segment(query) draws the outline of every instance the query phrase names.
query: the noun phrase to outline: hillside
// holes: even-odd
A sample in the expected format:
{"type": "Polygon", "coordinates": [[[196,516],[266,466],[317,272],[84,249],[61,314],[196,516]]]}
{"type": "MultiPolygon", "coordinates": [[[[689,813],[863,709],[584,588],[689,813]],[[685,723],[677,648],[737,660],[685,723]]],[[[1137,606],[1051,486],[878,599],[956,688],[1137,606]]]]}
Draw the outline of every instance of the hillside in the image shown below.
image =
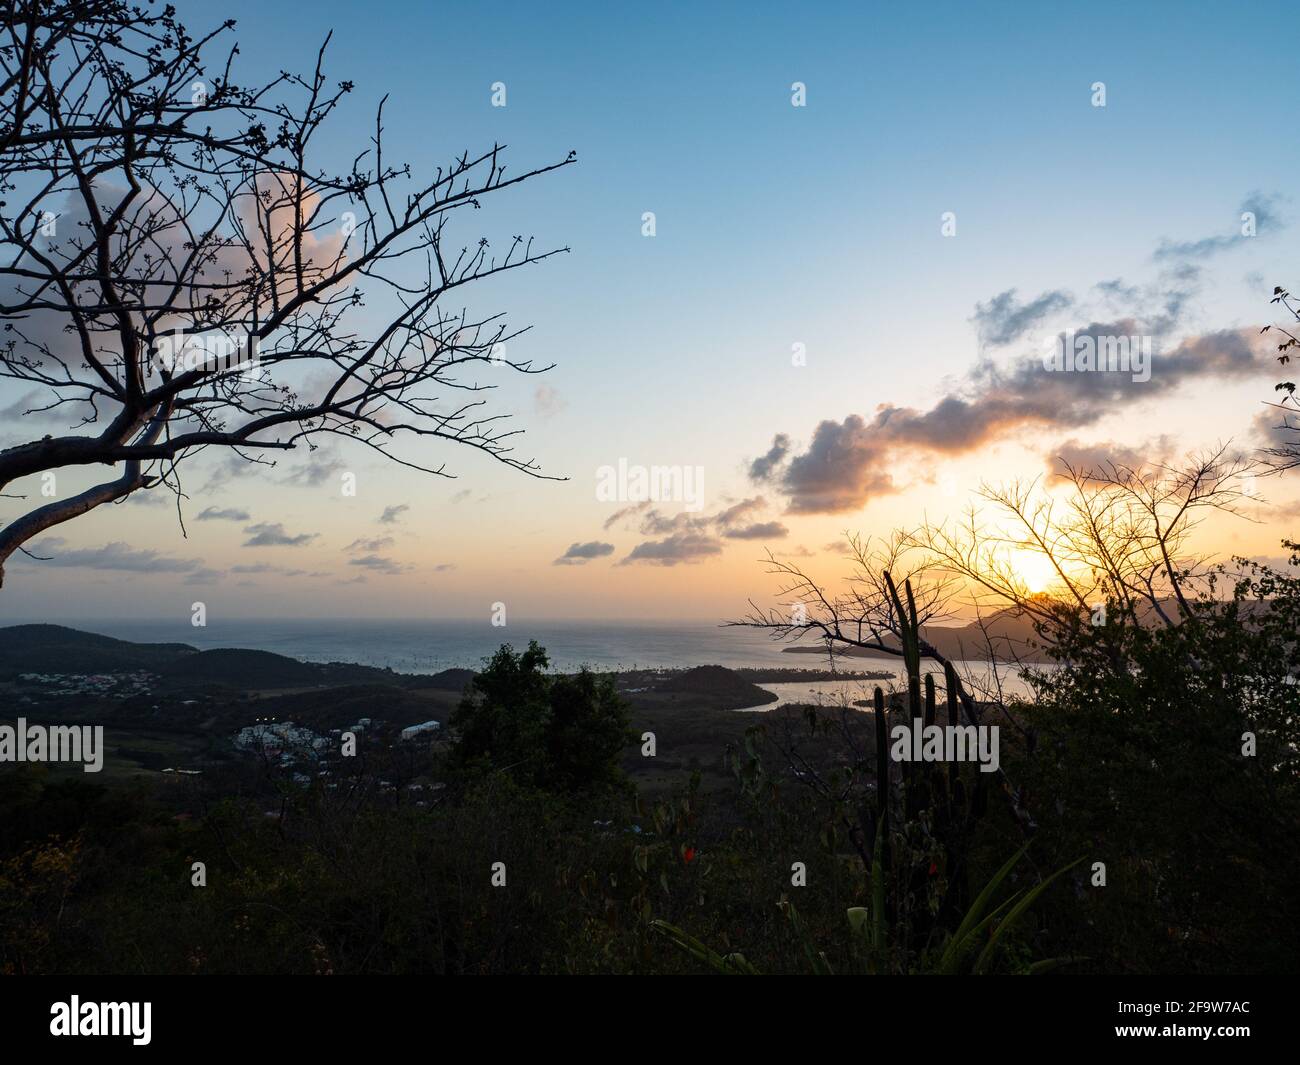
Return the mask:
{"type": "MultiPolygon", "coordinates": [[[[22,673],[68,674],[120,674],[144,671],[157,674],[170,689],[190,685],[217,685],[238,689],[270,689],[381,682],[389,684],[409,682],[409,678],[379,668],[343,663],[308,663],[267,651],[233,648],[201,650],[186,644],[152,644],[131,642],[58,625],[34,624],[0,627],[0,680],[12,680],[22,673]]],[[[464,685],[459,671],[447,671],[428,685],[432,687],[464,685]]]]}
{"type": "Polygon", "coordinates": [[[157,644],[134,643],[54,624],[29,624],[0,627],[0,679],[11,679],[21,673],[122,673],[143,670],[159,673],[200,652],[192,646],[177,643],[157,644]]]}
{"type": "Polygon", "coordinates": [[[158,671],[165,679],[200,684],[220,684],[244,689],[310,686],[322,683],[322,671],[320,667],[270,652],[255,650],[222,648],[198,652],[188,658],[170,663],[158,671]]]}

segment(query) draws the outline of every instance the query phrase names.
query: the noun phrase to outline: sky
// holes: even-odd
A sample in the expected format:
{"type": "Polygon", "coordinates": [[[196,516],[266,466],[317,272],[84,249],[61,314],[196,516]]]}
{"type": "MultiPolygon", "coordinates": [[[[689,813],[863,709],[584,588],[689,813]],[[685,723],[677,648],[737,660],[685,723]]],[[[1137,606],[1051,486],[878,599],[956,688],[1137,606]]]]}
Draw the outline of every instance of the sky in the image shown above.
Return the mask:
{"type": "MultiPolygon", "coordinates": [[[[1219,442],[1259,446],[1262,407],[1278,377],[1255,333],[1277,317],[1272,286],[1293,284],[1298,214],[1293,188],[1300,150],[1286,123],[1298,76],[1266,43],[1291,12],[1281,4],[924,4],[656,4],[654,14],[596,4],[319,4],[181,3],[180,16],[193,31],[232,16],[246,82],[309,66],[329,29],[328,73],[356,84],[321,145],[321,163],[345,164],[369,138],[375,104],[386,94],[386,150],[426,175],[458,154],[503,143],[515,172],[577,154],[578,163],[496,195],[460,225],[466,242],[524,234],[569,253],[472,288],[465,301],[531,328],[509,354],[555,367],[540,377],[498,372],[489,404],[526,430],[516,447],[556,480],[532,479],[471,449],[441,442],[420,457],[445,465],[454,480],[406,470],[342,445],[279,459],[273,469],[197,460],[186,476],[184,502],[155,492],[68,522],[7,566],[0,619],[182,616],[198,601],[227,617],[481,617],[503,602],[515,617],[723,619],[776,590],[760,559],[770,548],[833,580],[846,566],[829,544],[959,512],[980,484],[1046,475],[1055,456],[1105,453],[1165,458],[1219,442]],[[1055,334],[1125,322],[1156,341],[1149,379],[1040,372],[1043,344],[1055,334]],[[640,505],[629,494],[610,499],[602,467],[689,469],[693,498],[640,505]],[[356,474],[356,496],[341,493],[342,474],[356,474]],[[493,106],[493,84],[506,86],[506,106],[493,106]]],[[[1275,557],[1300,493],[1285,477],[1268,481],[1256,521],[1212,521],[1204,531],[1208,551],[1275,557]]],[[[12,384],[0,383],[0,435],[6,445],[58,430],[28,414],[12,384]]],[[[0,521],[22,513],[20,501],[2,499],[0,521]]]]}

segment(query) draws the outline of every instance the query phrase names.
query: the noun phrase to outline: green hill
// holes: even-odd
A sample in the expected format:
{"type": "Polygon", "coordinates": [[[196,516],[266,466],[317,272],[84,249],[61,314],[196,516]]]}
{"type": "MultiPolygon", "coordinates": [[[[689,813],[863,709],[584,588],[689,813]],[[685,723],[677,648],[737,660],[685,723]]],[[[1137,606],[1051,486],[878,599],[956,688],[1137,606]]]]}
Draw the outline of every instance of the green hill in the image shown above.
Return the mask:
{"type": "MultiPolygon", "coordinates": [[[[180,643],[154,644],[136,643],[52,624],[34,624],[0,627],[0,680],[12,680],[21,673],[104,674],[146,671],[159,675],[170,688],[212,684],[238,689],[269,689],[365,683],[401,683],[406,679],[378,668],[343,663],[311,664],[267,651],[233,648],[203,650],[180,643]]],[[[450,685],[460,678],[441,678],[450,685]]],[[[430,686],[440,686],[438,677],[430,686]]]]}
{"type": "Polygon", "coordinates": [[[199,653],[194,647],[181,643],[151,644],[135,643],[52,624],[30,624],[0,627],[0,679],[11,679],[21,673],[122,673],[143,670],[159,672],[199,653]]]}
{"type": "Polygon", "coordinates": [[[223,648],[198,652],[191,656],[168,664],[159,671],[164,678],[174,682],[224,685],[241,689],[310,686],[325,683],[324,670],[320,666],[301,662],[275,653],[257,650],[223,648]]]}

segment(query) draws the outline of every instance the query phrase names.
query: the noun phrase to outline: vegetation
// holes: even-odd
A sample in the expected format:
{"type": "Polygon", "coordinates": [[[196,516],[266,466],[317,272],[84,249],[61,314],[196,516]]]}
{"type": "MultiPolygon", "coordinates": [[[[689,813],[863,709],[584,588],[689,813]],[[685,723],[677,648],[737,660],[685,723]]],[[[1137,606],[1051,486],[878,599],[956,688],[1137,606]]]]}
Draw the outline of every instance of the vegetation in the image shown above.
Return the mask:
{"type": "Polygon", "coordinates": [[[461,781],[478,779],[490,773],[508,774],[516,783],[562,795],[576,796],[601,794],[625,788],[626,780],[619,766],[620,754],[630,740],[624,704],[616,690],[614,678],[584,669],[572,676],[547,674],[548,658],[534,640],[525,652],[516,652],[508,645],[501,647],[476,677],[450,722],[457,736],[449,759],[453,775],[461,781]]]}
{"type": "MultiPolygon", "coordinates": [[[[252,693],[199,684],[97,704],[122,735],[117,754],[159,769],[165,728],[201,753],[202,777],[163,779],[156,773],[99,780],[25,765],[0,771],[0,966],[10,972],[872,972],[1291,972],[1300,917],[1293,886],[1300,878],[1300,685],[1300,547],[1283,571],[1243,560],[1213,566],[1191,556],[1184,538],[1199,508],[1233,506],[1233,471],[1213,457],[1189,470],[1077,476],[1072,507],[1045,512],[1024,492],[989,493],[1023,523],[1016,541],[1048,544],[1064,576],[1056,593],[1031,595],[956,530],[919,530],[875,555],[857,543],[863,575],[850,596],[837,598],[805,582],[807,620],[825,638],[898,655],[905,684],[876,694],[871,707],[783,707],[743,715],[715,707],[720,693],[753,698],[750,681],[719,670],[627,675],[552,672],[542,647],[501,648],[460,694],[465,675],[420,679],[372,670],[362,682],[252,693]],[[1024,667],[1038,698],[1028,705],[963,676],[926,635],[945,606],[946,579],[957,568],[1032,625],[1032,641],[1052,665],[1024,667]],[[305,777],[271,757],[231,751],[228,736],[254,719],[308,721],[321,735],[365,719],[357,756],[305,777]],[[1001,767],[891,762],[888,730],[917,716],[925,723],[999,725],[1001,767]],[[398,729],[434,718],[445,728],[418,742],[400,742],[398,729]],[[206,887],[193,886],[194,862],[205,865],[206,887]],[[640,753],[646,732],[658,743],[654,758],[640,753]]],[[[189,649],[145,648],[142,655],[198,657],[189,649]]]]}
{"type": "Polygon", "coordinates": [[[468,446],[528,475],[542,475],[535,461],[515,455],[516,431],[471,403],[431,401],[427,393],[484,387],[476,376],[501,366],[526,374],[548,369],[506,352],[522,333],[498,313],[475,315],[463,308],[475,284],[566,252],[515,234],[498,247],[479,229],[455,230],[474,210],[494,206],[508,189],[575,163],[573,151],[536,167],[509,168],[501,144],[461,153],[421,178],[385,143],[383,101],[366,133],[350,128],[355,148],[343,147],[342,104],[355,86],[326,76],[324,43],[312,73],[281,72],[262,83],[240,81],[233,19],[191,35],[170,6],[147,8],[121,0],[18,0],[8,5],[0,39],[5,75],[0,87],[0,269],[7,337],[0,351],[0,377],[24,386],[32,410],[67,418],[62,429],[0,450],[0,491],[36,475],[50,483],[104,466],[114,468],[108,480],[40,502],[0,528],[0,584],[8,558],[52,528],[140,492],[169,491],[183,510],[180,467],[214,447],[232,461],[271,465],[286,452],[344,438],[386,460],[439,476],[445,464],[402,450],[404,441],[468,446]]]}

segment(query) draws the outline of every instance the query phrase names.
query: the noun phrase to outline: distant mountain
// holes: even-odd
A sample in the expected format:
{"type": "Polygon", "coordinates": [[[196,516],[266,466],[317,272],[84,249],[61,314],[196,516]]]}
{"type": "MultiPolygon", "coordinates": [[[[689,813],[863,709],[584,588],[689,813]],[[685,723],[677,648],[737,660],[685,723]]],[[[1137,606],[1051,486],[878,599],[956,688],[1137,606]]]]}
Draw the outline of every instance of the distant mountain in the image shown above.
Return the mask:
{"type": "Polygon", "coordinates": [[[199,653],[195,647],[180,643],[152,644],[134,643],[53,624],[31,624],[0,627],[0,679],[11,679],[21,673],[118,673],[144,670],[159,672],[199,653]]]}
{"type": "MultiPolygon", "coordinates": [[[[922,626],[921,636],[949,660],[988,661],[991,656],[998,662],[1047,663],[1055,661],[1047,652],[1034,627],[1034,619],[1022,610],[1012,607],[988,615],[981,623],[972,623],[962,626],[922,626]]],[[[783,652],[826,656],[825,644],[818,642],[784,647],[783,652]]],[[[1163,624],[1154,608],[1148,604],[1140,606],[1136,613],[1137,619],[1142,626],[1163,624]]],[[[836,650],[836,657],[880,657],[882,652],[850,648],[836,650]]],[[[1180,612],[1174,600],[1162,600],[1160,608],[1168,618],[1179,620],[1180,612]]],[[[1258,604],[1246,604],[1242,612],[1248,618],[1258,604]]]]}
{"type": "MultiPolygon", "coordinates": [[[[1026,614],[1012,610],[1003,610],[985,619],[982,626],[975,622],[964,626],[930,626],[922,628],[921,636],[949,660],[986,661],[990,659],[990,646],[995,660],[1006,662],[1015,661],[1034,663],[1052,662],[1034,630],[1033,619],[1026,614]]],[[[819,642],[815,644],[794,645],[782,649],[788,653],[826,655],[825,645],[819,642]]],[[[882,652],[853,648],[836,649],[836,657],[881,657],[882,652]]],[[[887,646],[897,646],[896,641],[887,641],[887,646]]]]}
{"type": "Polygon", "coordinates": [[[57,625],[36,624],[0,627],[0,680],[11,679],[22,673],[94,674],[145,671],[157,674],[171,685],[218,685],[240,689],[269,689],[380,682],[391,684],[407,682],[407,678],[384,669],[344,663],[307,663],[266,651],[231,648],[201,651],[187,644],[148,644],[126,641],[57,625]]]}

